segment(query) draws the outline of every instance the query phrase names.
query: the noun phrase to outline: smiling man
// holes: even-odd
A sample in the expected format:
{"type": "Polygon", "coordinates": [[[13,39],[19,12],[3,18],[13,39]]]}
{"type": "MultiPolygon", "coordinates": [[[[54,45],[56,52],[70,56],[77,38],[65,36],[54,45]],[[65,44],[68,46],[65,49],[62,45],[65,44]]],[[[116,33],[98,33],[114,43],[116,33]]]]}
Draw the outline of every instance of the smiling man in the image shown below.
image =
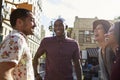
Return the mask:
{"type": "Polygon", "coordinates": [[[34,76],[32,75],[34,75],[32,63],[32,53],[31,55],[27,42],[28,44],[27,39],[27,35],[33,35],[33,30],[35,27],[36,26],[33,14],[32,12],[26,9],[21,8],[17,8],[19,9],[16,9],[11,13],[10,18],[10,22],[13,29],[13,30],[3,41],[0,46],[0,80],[34,80],[34,76]]]}
{"type": "Polygon", "coordinates": [[[76,72],[77,80],[83,80],[81,79],[82,77],[82,73],[80,59],[79,47],[76,41],[72,39],[68,38],[66,38],[65,33],[65,29],[66,25],[65,25],[63,20],[61,19],[57,19],[54,23],[54,31],[56,35],[57,36],[52,37],[44,38],[41,43],[39,48],[38,49],[33,62],[34,62],[33,67],[34,65],[34,69],[36,80],[39,80],[40,76],[39,76],[37,71],[38,61],[39,57],[44,53],[46,53],[46,61],[45,80],[73,80],[73,74],[72,76],[73,71],[73,67],[72,62],[74,63],[75,70],[76,72]]]}

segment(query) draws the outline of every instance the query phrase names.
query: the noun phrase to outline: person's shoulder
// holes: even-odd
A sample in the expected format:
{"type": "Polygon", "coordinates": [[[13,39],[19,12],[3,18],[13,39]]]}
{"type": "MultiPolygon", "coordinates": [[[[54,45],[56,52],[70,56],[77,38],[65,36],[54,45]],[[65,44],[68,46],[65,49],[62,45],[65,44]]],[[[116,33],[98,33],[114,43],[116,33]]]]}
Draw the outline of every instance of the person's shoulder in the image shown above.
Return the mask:
{"type": "Polygon", "coordinates": [[[41,40],[43,41],[50,41],[54,39],[54,37],[46,37],[41,40]]]}
{"type": "Polygon", "coordinates": [[[67,37],[66,40],[67,42],[76,43],[78,42],[74,39],[67,37]]]}
{"type": "Polygon", "coordinates": [[[19,43],[21,45],[25,43],[25,38],[21,35],[18,33],[11,33],[8,35],[7,36],[3,41],[2,43],[6,44],[10,43],[13,44],[14,43],[18,45],[19,43]]]}
{"type": "Polygon", "coordinates": [[[24,36],[19,33],[14,33],[10,35],[12,36],[19,37],[19,38],[24,36]]]}
{"type": "Polygon", "coordinates": [[[68,37],[65,39],[70,42],[76,42],[76,40],[68,37]]]}
{"type": "Polygon", "coordinates": [[[27,37],[19,33],[15,33],[10,36],[13,36],[17,38],[25,40],[27,37]]]}
{"type": "Polygon", "coordinates": [[[47,37],[43,38],[43,40],[50,40],[54,38],[55,37],[47,37]]]}
{"type": "Polygon", "coordinates": [[[14,40],[14,41],[26,43],[27,37],[26,37],[18,32],[19,33],[14,33],[9,35],[10,39],[14,40]]]}

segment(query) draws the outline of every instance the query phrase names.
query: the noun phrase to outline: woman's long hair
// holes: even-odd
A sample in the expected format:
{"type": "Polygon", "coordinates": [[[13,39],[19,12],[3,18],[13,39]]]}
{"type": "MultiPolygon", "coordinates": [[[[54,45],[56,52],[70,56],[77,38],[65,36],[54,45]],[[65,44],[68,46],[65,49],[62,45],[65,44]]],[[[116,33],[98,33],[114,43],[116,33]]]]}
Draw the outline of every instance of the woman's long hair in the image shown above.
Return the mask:
{"type": "Polygon", "coordinates": [[[114,30],[114,34],[116,39],[119,46],[119,52],[120,50],[120,20],[119,22],[115,22],[114,26],[115,26],[114,30]]]}
{"type": "Polygon", "coordinates": [[[120,55],[120,20],[119,22],[115,22],[114,27],[114,33],[118,46],[117,50],[115,51],[117,51],[116,54],[119,55],[120,55]]]}

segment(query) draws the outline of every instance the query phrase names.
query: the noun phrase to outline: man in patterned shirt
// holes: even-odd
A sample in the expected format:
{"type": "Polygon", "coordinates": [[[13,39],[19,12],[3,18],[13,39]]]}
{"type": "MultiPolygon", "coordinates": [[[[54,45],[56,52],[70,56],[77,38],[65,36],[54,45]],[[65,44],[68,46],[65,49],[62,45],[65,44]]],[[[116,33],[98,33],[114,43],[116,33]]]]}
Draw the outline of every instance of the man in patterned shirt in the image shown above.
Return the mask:
{"type": "Polygon", "coordinates": [[[32,64],[32,56],[31,56],[29,48],[27,42],[27,35],[33,35],[33,31],[36,25],[35,22],[32,12],[26,9],[19,8],[17,9],[16,9],[11,13],[10,18],[10,22],[13,29],[13,30],[5,39],[1,44],[0,47],[0,80],[34,80],[34,76],[32,64]]]}

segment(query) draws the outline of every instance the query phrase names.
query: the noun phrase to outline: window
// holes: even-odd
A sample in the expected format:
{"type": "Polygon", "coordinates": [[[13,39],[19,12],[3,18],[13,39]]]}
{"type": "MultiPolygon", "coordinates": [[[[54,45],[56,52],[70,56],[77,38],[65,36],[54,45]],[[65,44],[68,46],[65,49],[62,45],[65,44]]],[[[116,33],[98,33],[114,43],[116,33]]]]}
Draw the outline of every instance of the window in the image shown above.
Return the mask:
{"type": "Polygon", "coordinates": [[[79,36],[78,37],[79,41],[78,39],[79,43],[95,43],[94,39],[93,35],[94,36],[93,32],[88,30],[84,31],[85,30],[79,30],[79,36]]]}
{"type": "Polygon", "coordinates": [[[84,31],[79,30],[79,37],[78,35],[79,39],[79,43],[84,43],[84,31]]]}
{"type": "Polygon", "coordinates": [[[0,44],[2,41],[3,37],[4,36],[0,35],[0,44]]]}
{"type": "Polygon", "coordinates": [[[4,34],[7,35],[7,28],[4,28],[4,34]]]}
{"type": "Polygon", "coordinates": [[[83,34],[79,34],[79,43],[84,43],[84,35],[83,34]]]}
{"type": "Polygon", "coordinates": [[[75,36],[75,34],[74,32],[73,39],[77,38],[75,36]]]}
{"type": "Polygon", "coordinates": [[[91,43],[91,36],[90,35],[86,35],[86,42],[91,43]]]}
{"type": "Polygon", "coordinates": [[[91,43],[91,32],[89,31],[85,31],[84,33],[85,39],[86,44],[87,43],[91,43]]]}

